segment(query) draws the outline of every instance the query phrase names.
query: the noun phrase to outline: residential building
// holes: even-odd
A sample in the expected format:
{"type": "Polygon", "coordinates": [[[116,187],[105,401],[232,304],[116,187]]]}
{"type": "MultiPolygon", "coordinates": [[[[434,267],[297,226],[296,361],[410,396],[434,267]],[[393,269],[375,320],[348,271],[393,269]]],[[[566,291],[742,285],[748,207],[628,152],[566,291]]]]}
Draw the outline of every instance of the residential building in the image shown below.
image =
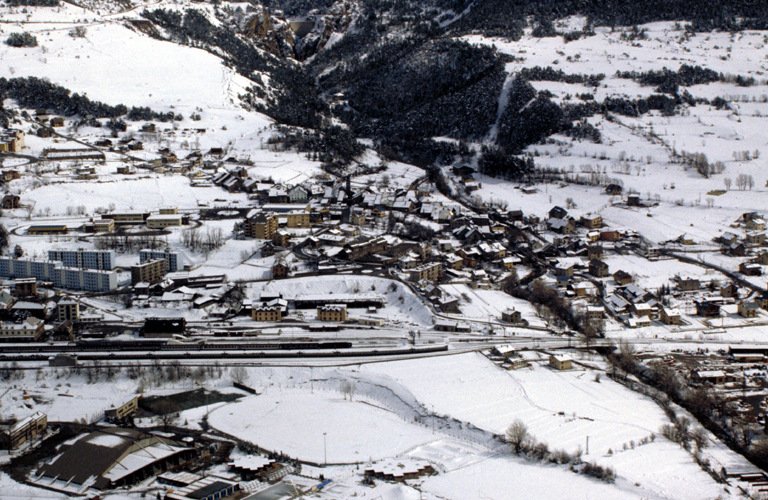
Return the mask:
{"type": "Polygon", "coordinates": [[[519,323],[522,321],[522,317],[521,312],[514,309],[507,309],[502,312],[501,317],[502,321],[510,323],[519,323]]]}
{"type": "Polygon", "coordinates": [[[321,321],[342,322],[347,321],[347,308],[345,304],[329,304],[327,305],[319,306],[317,309],[317,319],[321,321]]]}
{"type": "Polygon", "coordinates": [[[572,359],[570,356],[563,354],[558,354],[554,355],[550,355],[549,360],[549,365],[553,368],[560,371],[572,369],[572,359]]]}
{"type": "Polygon", "coordinates": [[[4,196],[3,196],[1,204],[3,209],[14,209],[19,208],[20,204],[20,197],[17,195],[9,194],[4,196]]]}
{"type": "Polygon", "coordinates": [[[167,272],[176,272],[180,270],[181,257],[179,253],[167,251],[161,251],[146,249],[142,249],[139,253],[140,264],[159,259],[164,259],[166,262],[166,268],[167,272]]]}
{"type": "MultiPolygon", "coordinates": [[[[280,321],[282,318],[282,308],[278,306],[261,305],[252,307],[252,321],[269,322],[280,321]]],[[[337,320],[328,320],[332,322],[337,320]]],[[[318,312],[318,318],[319,316],[319,310],[318,312]]]]}
{"type": "Polygon", "coordinates": [[[27,318],[21,323],[6,322],[4,321],[0,322],[0,341],[10,342],[27,341],[37,341],[42,337],[44,330],[44,322],[40,319],[32,316],[27,318]]]}
{"type": "Polygon", "coordinates": [[[749,318],[753,318],[757,317],[759,306],[756,302],[752,301],[743,301],[738,304],[738,312],[742,317],[749,318]]]}
{"type": "Polygon", "coordinates": [[[146,282],[152,284],[162,282],[163,277],[167,272],[167,265],[165,259],[153,259],[137,265],[131,266],[131,281],[134,285],[140,282],[146,282]]]}
{"type": "Polygon", "coordinates": [[[664,323],[668,325],[681,325],[681,319],[680,312],[676,309],[662,308],[660,312],[659,319],[664,323]]]}
{"type": "Polygon", "coordinates": [[[677,276],[676,279],[679,290],[684,291],[696,291],[700,289],[700,282],[697,278],[682,276],[684,277],[677,276]]]}
{"type": "Polygon", "coordinates": [[[588,270],[589,274],[595,277],[600,278],[609,276],[609,266],[604,262],[600,260],[596,259],[592,259],[589,263],[588,270]]]}
{"type": "Polygon", "coordinates": [[[61,261],[64,267],[86,269],[107,270],[111,270],[116,267],[114,251],[80,250],[48,250],[48,259],[52,261],[61,261]]]}
{"type": "Polygon", "coordinates": [[[37,296],[37,280],[34,278],[17,278],[15,281],[15,293],[17,297],[32,297],[37,296]]]}
{"type": "Polygon", "coordinates": [[[261,212],[246,220],[244,226],[245,234],[249,237],[259,239],[272,239],[274,234],[277,230],[278,226],[278,222],[277,217],[270,213],[265,212],[261,212]]]}
{"type": "Polygon", "coordinates": [[[310,226],[310,215],[307,211],[296,210],[298,211],[293,211],[286,214],[287,224],[288,228],[305,228],[310,226]]]}
{"type": "Polygon", "coordinates": [[[57,320],[62,321],[68,320],[74,322],[78,320],[80,316],[79,302],[66,298],[59,300],[57,307],[57,320]]]}
{"type": "Polygon", "coordinates": [[[588,214],[580,217],[580,223],[584,226],[590,229],[596,229],[602,227],[602,217],[599,215],[588,214]]]}
{"type": "Polygon", "coordinates": [[[440,262],[436,262],[423,265],[410,270],[409,271],[409,280],[413,282],[418,282],[423,280],[428,281],[435,281],[439,279],[441,272],[441,268],[442,266],[440,262]]]}
{"type": "Polygon", "coordinates": [[[25,259],[0,258],[0,277],[15,278],[29,278],[33,277],[40,281],[52,281],[55,287],[76,290],[97,291],[97,292],[113,290],[117,288],[117,273],[113,271],[91,270],[64,267],[60,261],[37,261],[25,259]]]}

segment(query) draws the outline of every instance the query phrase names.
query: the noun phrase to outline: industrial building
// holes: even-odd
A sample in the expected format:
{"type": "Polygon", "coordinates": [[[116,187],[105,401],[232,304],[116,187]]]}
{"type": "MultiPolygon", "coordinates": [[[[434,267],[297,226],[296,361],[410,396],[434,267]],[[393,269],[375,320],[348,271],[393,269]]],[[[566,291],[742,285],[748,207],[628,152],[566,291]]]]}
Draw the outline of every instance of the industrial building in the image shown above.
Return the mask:
{"type": "Polygon", "coordinates": [[[136,483],[166,470],[182,466],[198,456],[198,450],[179,442],[155,435],[131,429],[113,428],[100,428],[61,445],[56,456],[49,462],[44,464],[32,475],[31,482],[48,489],[81,495],[92,490],[105,490],[136,483]]]}

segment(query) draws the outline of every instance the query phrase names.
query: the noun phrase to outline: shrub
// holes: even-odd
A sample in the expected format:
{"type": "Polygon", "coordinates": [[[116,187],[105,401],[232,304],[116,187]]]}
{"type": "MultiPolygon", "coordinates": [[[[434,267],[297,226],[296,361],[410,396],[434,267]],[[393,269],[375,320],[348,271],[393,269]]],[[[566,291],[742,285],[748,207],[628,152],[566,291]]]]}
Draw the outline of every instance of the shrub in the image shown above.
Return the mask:
{"type": "Polygon", "coordinates": [[[5,42],[8,45],[14,47],[36,47],[38,44],[37,38],[33,35],[27,32],[21,33],[12,33],[5,42]]]}

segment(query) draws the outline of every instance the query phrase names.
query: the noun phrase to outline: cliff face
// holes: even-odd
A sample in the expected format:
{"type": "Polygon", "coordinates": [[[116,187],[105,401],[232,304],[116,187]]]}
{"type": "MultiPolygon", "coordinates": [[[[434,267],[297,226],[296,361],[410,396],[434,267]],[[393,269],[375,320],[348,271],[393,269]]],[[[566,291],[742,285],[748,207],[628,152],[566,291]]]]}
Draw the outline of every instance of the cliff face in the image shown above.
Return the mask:
{"type": "Polygon", "coordinates": [[[310,11],[307,17],[308,20],[314,20],[315,24],[313,30],[296,41],[294,48],[297,60],[305,60],[324,48],[336,35],[343,35],[350,27],[359,13],[357,4],[348,0],[338,0],[323,14],[316,10],[310,11]]]}
{"type": "Polygon", "coordinates": [[[238,31],[255,42],[261,48],[275,55],[283,57],[294,57],[293,49],[296,39],[292,30],[280,11],[270,13],[269,9],[261,5],[253,6],[253,11],[247,13],[237,20],[238,31]]]}

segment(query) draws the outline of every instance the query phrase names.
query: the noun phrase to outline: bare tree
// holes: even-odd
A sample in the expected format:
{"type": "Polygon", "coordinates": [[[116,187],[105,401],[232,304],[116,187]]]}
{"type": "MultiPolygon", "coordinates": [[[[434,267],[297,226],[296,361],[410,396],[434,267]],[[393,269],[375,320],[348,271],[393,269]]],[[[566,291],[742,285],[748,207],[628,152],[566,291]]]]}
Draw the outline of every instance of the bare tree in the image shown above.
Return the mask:
{"type": "Polygon", "coordinates": [[[344,394],[346,400],[347,396],[348,396],[350,401],[353,401],[353,397],[355,390],[355,386],[352,382],[348,381],[346,381],[341,385],[341,390],[342,394],[344,394]]]}
{"type": "Polygon", "coordinates": [[[730,190],[732,183],[732,179],[728,177],[725,177],[723,180],[726,190],[730,190]]]}
{"type": "Polygon", "coordinates": [[[525,449],[532,438],[525,423],[521,419],[517,419],[506,429],[506,441],[511,447],[513,452],[518,455],[525,449]]]}
{"type": "Polygon", "coordinates": [[[231,377],[234,383],[243,384],[249,379],[249,375],[245,367],[238,366],[231,369],[230,374],[231,377]]]}

